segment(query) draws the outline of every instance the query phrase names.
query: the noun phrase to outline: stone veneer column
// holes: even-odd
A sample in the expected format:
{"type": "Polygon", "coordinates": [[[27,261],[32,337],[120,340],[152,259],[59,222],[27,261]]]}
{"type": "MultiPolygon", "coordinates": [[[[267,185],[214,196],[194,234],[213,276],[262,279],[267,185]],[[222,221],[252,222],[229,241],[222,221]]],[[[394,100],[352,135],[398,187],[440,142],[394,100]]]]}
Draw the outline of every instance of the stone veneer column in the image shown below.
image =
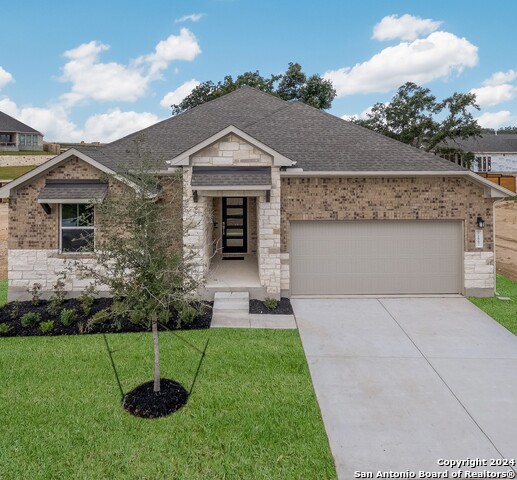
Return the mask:
{"type": "Polygon", "coordinates": [[[192,171],[190,167],[183,167],[183,215],[184,235],[183,239],[184,245],[184,258],[194,264],[194,274],[199,282],[205,279],[208,272],[211,254],[212,234],[210,226],[211,207],[212,197],[198,197],[198,203],[194,202],[191,185],[191,179],[192,171]]]}
{"type": "Polygon", "coordinates": [[[266,289],[268,295],[274,298],[280,299],[281,264],[280,259],[280,172],[278,167],[272,167],[272,186],[270,198],[270,203],[266,202],[265,194],[257,198],[258,204],[258,256],[259,276],[261,283],[266,289]]]}
{"type": "Polygon", "coordinates": [[[495,275],[494,252],[464,252],[464,281],[465,295],[470,296],[493,296],[495,287],[495,275]]]}

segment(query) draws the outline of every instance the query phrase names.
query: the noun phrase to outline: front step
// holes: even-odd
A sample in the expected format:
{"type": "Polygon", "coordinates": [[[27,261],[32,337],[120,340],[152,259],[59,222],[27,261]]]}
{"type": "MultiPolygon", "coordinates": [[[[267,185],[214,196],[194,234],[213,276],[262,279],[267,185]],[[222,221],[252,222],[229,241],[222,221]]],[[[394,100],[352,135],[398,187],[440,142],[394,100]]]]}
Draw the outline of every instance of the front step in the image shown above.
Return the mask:
{"type": "Polygon", "coordinates": [[[227,311],[232,313],[236,313],[240,312],[248,314],[249,312],[249,292],[216,292],[214,296],[214,300],[213,311],[227,311]]]}
{"type": "Polygon", "coordinates": [[[226,327],[237,328],[250,327],[249,302],[249,292],[215,292],[214,299],[212,320],[211,327],[226,327]]]}

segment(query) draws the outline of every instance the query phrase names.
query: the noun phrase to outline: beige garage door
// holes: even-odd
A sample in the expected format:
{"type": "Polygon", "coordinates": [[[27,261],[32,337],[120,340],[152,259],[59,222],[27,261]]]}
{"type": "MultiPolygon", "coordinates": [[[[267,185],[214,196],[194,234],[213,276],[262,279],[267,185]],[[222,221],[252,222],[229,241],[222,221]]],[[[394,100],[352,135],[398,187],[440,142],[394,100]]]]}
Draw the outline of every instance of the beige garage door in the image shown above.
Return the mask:
{"type": "Polygon", "coordinates": [[[462,293],[462,223],[455,221],[359,221],[350,222],[301,221],[290,223],[290,263],[291,295],[329,294],[429,294],[462,293]]]}

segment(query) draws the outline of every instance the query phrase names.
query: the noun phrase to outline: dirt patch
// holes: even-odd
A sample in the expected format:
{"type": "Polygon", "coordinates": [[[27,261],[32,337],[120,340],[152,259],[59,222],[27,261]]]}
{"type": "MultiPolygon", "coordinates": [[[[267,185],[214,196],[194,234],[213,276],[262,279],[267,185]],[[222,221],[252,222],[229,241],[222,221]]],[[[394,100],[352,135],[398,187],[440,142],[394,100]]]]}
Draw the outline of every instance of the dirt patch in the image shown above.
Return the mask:
{"type": "Polygon", "coordinates": [[[496,205],[496,263],[498,272],[517,282],[517,201],[505,201],[496,205]]]}

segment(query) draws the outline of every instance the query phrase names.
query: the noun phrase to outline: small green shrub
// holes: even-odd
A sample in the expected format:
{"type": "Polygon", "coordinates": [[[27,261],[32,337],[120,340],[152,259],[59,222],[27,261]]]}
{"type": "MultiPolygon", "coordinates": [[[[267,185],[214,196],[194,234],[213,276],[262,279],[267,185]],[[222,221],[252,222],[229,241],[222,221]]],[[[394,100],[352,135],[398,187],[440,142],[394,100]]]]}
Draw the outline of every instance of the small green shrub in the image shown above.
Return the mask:
{"type": "Polygon", "coordinates": [[[21,323],[22,327],[27,328],[34,327],[41,321],[41,317],[40,313],[36,312],[26,312],[21,318],[21,323]]]}
{"type": "Polygon", "coordinates": [[[110,310],[108,309],[102,309],[91,316],[87,323],[87,328],[90,329],[94,326],[97,325],[101,325],[106,323],[111,320],[112,315],[110,310]]]}
{"type": "Polygon", "coordinates": [[[49,320],[47,321],[41,322],[39,327],[41,332],[44,333],[48,333],[53,331],[54,327],[54,322],[53,320],[49,320]]]}
{"type": "Polygon", "coordinates": [[[11,303],[9,307],[9,317],[13,320],[17,319],[19,314],[19,305],[20,307],[19,301],[15,301],[11,303]]]}
{"type": "Polygon", "coordinates": [[[59,278],[53,286],[53,293],[49,300],[48,306],[47,307],[47,311],[50,315],[55,316],[59,316],[61,306],[65,299],[67,293],[64,288],[66,284],[59,278]]]}
{"type": "Polygon", "coordinates": [[[147,318],[147,314],[144,312],[140,310],[134,310],[130,312],[129,319],[132,324],[139,325],[143,324],[148,320],[147,318]]]}
{"type": "Polygon", "coordinates": [[[61,311],[60,318],[61,324],[66,327],[70,326],[77,318],[78,316],[74,309],[71,309],[65,308],[61,311]]]}
{"type": "Polygon", "coordinates": [[[177,313],[179,313],[178,318],[178,322],[180,326],[187,325],[193,322],[195,319],[198,313],[196,309],[192,306],[190,305],[186,305],[177,313]]]}
{"type": "Polygon", "coordinates": [[[273,298],[272,298],[269,297],[264,299],[263,304],[267,309],[272,310],[276,309],[278,307],[279,303],[279,301],[273,298]]]}
{"type": "Polygon", "coordinates": [[[78,299],[84,314],[89,315],[91,311],[92,306],[94,302],[95,298],[94,296],[96,292],[95,285],[91,284],[86,287],[81,294],[78,299]]]}
{"type": "Polygon", "coordinates": [[[32,298],[31,299],[32,305],[36,306],[39,305],[40,300],[41,296],[41,291],[42,285],[39,283],[34,283],[32,287],[26,290],[31,294],[32,298]]]}
{"type": "Polygon", "coordinates": [[[47,313],[52,316],[59,316],[60,314],[61,304],[62,302],[58,300],[54,297],[52,297],[49,301],[49,302],[46,309],[47,313]]]}
{"type": "Polygon", "coordinates": [[[12,328],[9,324],[5,323],[0,323],[0,335],[4,335],[8,333],[12,328]]]}

